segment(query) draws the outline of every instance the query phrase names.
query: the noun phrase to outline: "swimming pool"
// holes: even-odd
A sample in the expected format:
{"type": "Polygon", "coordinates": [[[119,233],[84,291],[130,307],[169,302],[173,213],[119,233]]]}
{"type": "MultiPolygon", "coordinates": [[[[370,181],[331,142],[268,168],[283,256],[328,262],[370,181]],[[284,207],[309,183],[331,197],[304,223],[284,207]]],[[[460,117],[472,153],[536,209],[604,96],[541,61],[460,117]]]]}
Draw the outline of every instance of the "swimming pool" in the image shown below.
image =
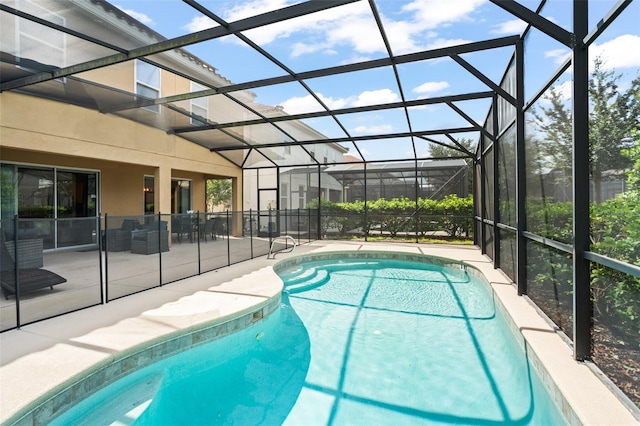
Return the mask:
{"type": "Polygon", "coordinates": [[[97,393],[57,419],[55,424],[189,424],[212,423],[257,424],[565,424],[534,371],[529,366],[525,352],[506,326],[485,284],[455,264],[447,266],[368,257],[343,260],[333,259],[303,263],[285,261],[274,267],[285,283],[281,309],[263,320],[237,333],[144,368],[97,393]]]}

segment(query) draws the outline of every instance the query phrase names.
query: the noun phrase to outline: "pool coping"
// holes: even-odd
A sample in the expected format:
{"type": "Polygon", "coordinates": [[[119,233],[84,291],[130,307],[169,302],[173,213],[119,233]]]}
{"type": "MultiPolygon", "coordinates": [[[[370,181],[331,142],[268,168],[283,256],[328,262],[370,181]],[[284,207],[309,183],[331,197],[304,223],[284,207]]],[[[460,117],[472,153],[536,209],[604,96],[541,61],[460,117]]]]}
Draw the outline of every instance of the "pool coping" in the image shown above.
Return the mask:
{"type": "MultiPolygon", "coordinates": [[[[57,340],[45,348],[18,357],[0,366],[0,424],[35,424],[68,405],[83,392],[93,392],[86,377],[93,375],[93,381],[103,387],[107,373],[116,374],[118,369],[128,372],[149,362],[223,335],[227,332],[250,326],[275,310],[280,304],[282,282],[273,268],[292,260],[279,260],[283,257],[298,257],[296,252],[282,257],[255,271],[255,261],[244,262],[247,274],[213,286],[206,284],[209,273],[186,280],[196,281],[196,291],[175,294],[171,301],[118,322],[69,339],[57,340]],[[81,376],[87,387],[78,385],[81,376]]],[[[574,361],[570,348],[551,325],[539,314],[526,298],[517,295],[514,284],[499,270],[495,270],[489,260],[475,247],[410,244],[375,244],[324,241],[313,244],[309,256],[330,252],[341,252],[340,256],[357,256],[367,251],[400,259],[424,259],[424,255],[440,260],[445,264],[466,264],[469,271],[476,271],[488,284],[516,336],[522,336],[521,342],[545,385],[571,425],[637,424],[638,420],[587,364],[574,361]]],[[[0,343],[6,344],[5,333],[1,333],[0,343]]],[[[97,308],[111,308],[112,303],[97,308]]],[[[50,321],[64,321],[57,318],[50,321]]]]}
{"type": "MultiPolygon", "coordinates": [[[[453,269],[454,272],[466,273],[480,280],[486,287],[495,303],[495,308],[503,318],[515,340],[525,354],[531,366],[538,375],[544,387],[559,410],[570,425],[589,424],[582,422],[576,412],[563,394],[544,364],[537,355],[534,347],[529,348],[527,337],[522,333],[522,329],[512,317],[495,290],[494,285],[503,285],[497,282],[489,282],[483,273],[476,267],[469,263],[433,255],[363,250],[364,251],[335,251],[323,253],[311,253],[280,261],[273,266],[274,272],[278,273],[284,269],[307,262],[330,261],[340,261],[352,259],[378,259],[413,262],[453,269]]],[[[554,331],[550,327],[549,331],[554,331]]]]}
{"type": "Polygon", "coordinates": [[[60,342],[44,350],[21,357],[13,362],[0,367],[0,375],[3,390],[0,394],[0,424],[19,425],[36,425],[47,424],[79,401],[119,379],[149,364],[249,327],[267,317],[278,309],[281,302],[282,282],[269,266],[244,275],[229,282],[200,290],[118,322],[111,326],[100,328],[65,342],[60,342]],[[64,367],[51,371],[48,361],[54,359],[64,367]],[[11,386],[14,392],[7,392],[11,386]]]}
{"type": "MultiPolygon", "coordinates": [[[[511,331],[527,354],[530,362],[569,425],[635,425],[640,423],[640,419],[620,399],[621,394],[612,390],[606,383],[598,369],[588,363],[576,361],[573,357],[571,348],[555,327],[535,307],[528,298],[517,295],[516,285],[501,271],[494,269],[490,259],[478,251],[465,250],[461,253],[453,254],[458,250],[452,249],[447,250],[436,246],[418,246],[419,251],[409,254],[401,248],[395,247],[393,251],[386,252],[378,247],[370,247],[356,251],[329,250],[334,253],[328,258],[339,259],[363,257],[384,257],[397,260],[430,261],[443,266],[467,265],[467,271],[474,273],[488,285],[497,302],[496,306],[506,320],[511,331]],[[449,250],[452,255],[442,255],[449,250]]],[[[274,265],[274,269],[300,263],[299,259],[288,259],[274,265]]],[[[315,260],[326,259],[315,252],[298,257],[306,260],[315,260]]]]}

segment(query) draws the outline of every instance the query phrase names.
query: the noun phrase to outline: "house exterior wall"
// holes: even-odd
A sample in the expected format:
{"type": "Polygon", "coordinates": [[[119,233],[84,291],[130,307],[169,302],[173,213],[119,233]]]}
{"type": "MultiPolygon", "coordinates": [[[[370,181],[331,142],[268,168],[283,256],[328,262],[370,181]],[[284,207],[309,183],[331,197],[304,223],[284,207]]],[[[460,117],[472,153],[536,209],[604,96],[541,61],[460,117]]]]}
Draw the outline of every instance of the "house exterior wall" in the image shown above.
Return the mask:
{"type": "MultiPolygon", "coordinates": [[[[188,115],[183,115],[164,107],[127,109],[105,114],[91,109],[18,93],[4,92],[0,94],[0,162],[95,171],[99,174],[98,213],[120,216],[145,214],[145,176],[154,176],[154,211],[165,214],[172,213],[171,179],[191,180],[191,210],[206,212],[205,187],[208,178],[231,178],[233,182],[232,211],[258,207],[252,197],[248,206],[243,204],[243,173],[238,166],[203,147],[165,130],[196,125],[188,115]]],[[[126,49],[131,49],[162,40],[162,36],[105,2],[60,2],[49,0],[16,2],[11,0],[7,4],[32,14],[50,17],[52,21],[126,49]]],[[[1,25],[10,31],[2,31],[3,51],[13,56],[21,63],[64,67],[108,56],[116,52],[69,35],[62,36],[56,31],[4,13],[1,25]]],[[[138,61],[126,61],[77,74],[77,78],[123,91],[121,98],[125,104],[136,99],[138,61]]],[[[181,48],[154,55],[149,59],[214,87],[231,84],[212,67],[181,48]]],[[[213,122],[229,122],[258,117],[223,95],[215,95],[202,99],[178,101],[171,105],[189,113],[196,104],[199,115],[204,103],[207,118],[213,122]]],[[[160,98],[208,88],[174,73],[159,69],[159,87],[151,87],[160,98]]],[[[285,142],[285,136],[269,124],[244,128],[226,129],[241,137],[263,142],[285,142]]],[[[301,122],[285,122],[280,125],[296,140],[324,139],[323,135],[301,122]]],[[[255,103],[255,93],[243,90],[232,95],[264,116],[281,115],[283,109],[255,103]]],[[[73,87],[83,89],[83,83],[70,78],[44,83],[45,92],[64,98],[73,87]]],[[[305,164],[316,163],[299,148],[291,155],[278,148],[277,156],[287,164],[305,164]]],[[[86,85],[87,93],[73,93],[100,108],[112,104],[114,100],[100,101],[97,88],[86,85]]],[[[220,132],[205,132],[202,141],[210,144],[216,137],[218,146],[238,142],[220,132]]],[[[322,146],[322,150],[337,151],[326,158],[328,163],[340,161],[344,148],[322,146]]],[[[263,175],[261,184],[268,184],[268,172],[263,175]]],[[[307,188],[305,192],[318,193],[317,189],[307,188]]],[[[252,188],[257,188],[257,182],[251,181],[252,188]]],[[[274,194],[274,206],[279,197],[274,194]]],[[[323,160],[324,154],[316,158],[323,160]]]]}
{"type": "MultiPolygon", "coordinates": [[[[242,172],[240,168],[206,149],[174,135],[119,117],[45,99],[8,92],[3,92],[0,96],[0,161],[97,170],[100,174],[100,212],[116,215],[143,215],[143,180],[145,175],[158,175],[158,170],[164,170],[158,176],[166,181],[159,185],[160,191],[155,201],[156,212],[171,213],[170,178],[192,179],[192,205],[194,210],[205,211],[205,179],[223,177],[242,181],[242,172]]],[[[234,194],[234,209],[241,209],[241,194],[234,194]]]]}

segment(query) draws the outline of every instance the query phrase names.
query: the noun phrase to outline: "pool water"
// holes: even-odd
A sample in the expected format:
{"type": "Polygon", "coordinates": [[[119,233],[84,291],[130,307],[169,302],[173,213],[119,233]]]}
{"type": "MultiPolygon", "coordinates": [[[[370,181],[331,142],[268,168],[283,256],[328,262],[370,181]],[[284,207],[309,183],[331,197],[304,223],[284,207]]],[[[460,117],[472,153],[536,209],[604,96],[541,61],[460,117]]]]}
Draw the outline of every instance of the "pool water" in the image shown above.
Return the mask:
{"type": "Polygon", "coordinates": [[[419,263],[390,260],[351,259],[311,262],[279,271],[285,285],[281,310],[240,332],[146,367],[102,390],[58,418],[54,424],[132,424],[337,425],[348,424],[397,425],[444,424],[495,425],[559,425],[566,424],[527,361],[526,355],[507,327],[485,285],[462,270],[419,263]]]}

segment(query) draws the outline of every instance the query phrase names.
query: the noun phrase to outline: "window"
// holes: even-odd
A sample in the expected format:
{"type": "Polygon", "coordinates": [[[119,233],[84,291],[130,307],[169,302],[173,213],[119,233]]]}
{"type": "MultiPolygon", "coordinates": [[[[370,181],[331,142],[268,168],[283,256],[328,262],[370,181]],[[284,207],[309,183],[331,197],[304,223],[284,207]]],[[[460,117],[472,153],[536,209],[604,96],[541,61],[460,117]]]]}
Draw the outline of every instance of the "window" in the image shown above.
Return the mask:
{"type": "Polygon", "coordinates": [[[288,136],[285,135],[284,142],[288,144],[284,146],[284,155],[287,156],[291,155],[291,145],[288,145],[291,143],[293,143],[293,139],[288,136]]]}
{"type": "Polygon", "coordinates": [[[288,203],[288,183],[281,183],[280,192],[280,208],[283,209],[288,208],[290,207],[288,203]]]}
{"type": "MultiPolygon", "coordinates": [[[[144,98],[155,99],[160,98],[160,69],[154,66],[136,59],[135,65],[136,83],[136,94],[143,96],[144,98]]],[[[160,105],[151,105],[143,108],[156,113],[160,113],[160,105]]]]}
{"type": "Polygon", "coordinates": [[[304,208],[306,204],[305,201],[305,189],[304,185],[299,185],[298,194],[298,208],[304,208]]]}
{"type": "Polygon", "coordinates": [[[144,195],[144,215],[154,214],[155,210],[154,199],[154,186],[155,182],[153,176],[145,176],[144,179],[143,191],[144,195]]]}
{"type": "Polygon", "coordinates": [[[56,178],[57,218],[64,218],[95,217],[97,213],[97,173],[77,171],[67,171],[58,169],[56,173],[56,178]]]}
{"type": "Polygon", "coordinates": [[[41,238],[45,249],[73,246],[95,243],[96,222],[95,218],[99,210],[98,195],[98,173],[93,171],[67,170],[50,167],[14,165],[6,163],[0,166],[2,189],[1,211],[3,221],[8,219],[10,222],[3,222],[2,227],[13,228],[12,219],[15,214],[20,218],[31,219],[20,223],[18,232],[23,238],[41,238]]]}
{"type": "MultiPolygon", "coordinates": [[[[190,103],[192,116],[191,119],[191,124],[194,125],[199,126],[207,124],[208,112],[208,97],[202,97],[200,98],[191,99],[190,103]],[[193,116],[201,117],[202,119],[197,118],[193,116]]],[[[191,92],[196,92],[206,90],[206,88],[195,83],[191,81],[191,92]]]]}
{"type": "MultiPolygon", "coordinates": [[[[54,30],[25,19],[17,18],[17,24],[18,33],[17,42],[17,53],[18,59],[36,59],[41,63],[49,66],[66,67],[66,41],[65,34],[59,31],[54,30]]],[[[58,25],[65,26],[66,22],[63,17],[54,13],[38,4],[23,0],[19,2],[19,9],[25,12],[44,19],[58,25]]],[[[64,77],[55,81],[65,82],[64,77]]]]}

